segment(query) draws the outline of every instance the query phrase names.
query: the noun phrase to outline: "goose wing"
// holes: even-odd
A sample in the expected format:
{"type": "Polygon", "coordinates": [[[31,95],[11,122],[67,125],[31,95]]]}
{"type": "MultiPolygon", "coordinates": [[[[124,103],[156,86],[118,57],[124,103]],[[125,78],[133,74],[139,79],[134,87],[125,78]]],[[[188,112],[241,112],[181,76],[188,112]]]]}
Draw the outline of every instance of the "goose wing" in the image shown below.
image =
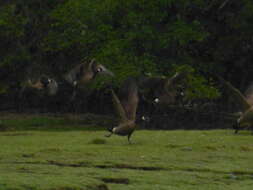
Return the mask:
{"type": "Polygon", "coordinates": [[[130,120],[135,121],[136,117],[136,113],[139,100],[138,97],[138,93],[137,86],[135,86],[130,89],[129,88],[128,97],[127,101],[122,101],[122,106],[123,104],[124,109],[126,112],[127,118],[130,120]]]}
{"type": "Polygon", "coordinates": [[[82,65],[80,64],[76,66],[66,73],[63,77],[68,83],[73,85],[74,83],[77,79],[77,74],[80,70],[80,68],[82,65]]]}
{"type": "Polygon", "coordinates": [[[234,98],[237,99],[237,100],[241,105],[243,109],[243,111],[244,111],[248,110],[251,106],[248,102],[247,100],[241,92],[230,83],[223,79],[222,77],[218,76],[217,76],[221,83],[228,89],[229,89],[229,90],[234,98]]]}
{"type": "Polygon", "coordinates": [[[130,120],[135,121],[137,108],[139,100],[138,93],[139,89],[140,90],[137,85],[137,82],[135,78],[129,77],[128,79],[124,81],[119,90],[119,95],[121,103],[126,113],[127,118],[130,120]]]}
{"type": "Polygon", "coordinates": [[[119,99],[115,93],[113,89],[111,90],[113,103],[115,109],[117,113],[120,118],[121,122],[126,122],[128,121],[125,110],[124,109],[119,99]]]}
{"type": "Polygon", "coordinates": [[[253,83],[251,83],[248,87],[246,91],[245,92],[245,97],[248,103],[252,106],[253,106],[253,83]]]}

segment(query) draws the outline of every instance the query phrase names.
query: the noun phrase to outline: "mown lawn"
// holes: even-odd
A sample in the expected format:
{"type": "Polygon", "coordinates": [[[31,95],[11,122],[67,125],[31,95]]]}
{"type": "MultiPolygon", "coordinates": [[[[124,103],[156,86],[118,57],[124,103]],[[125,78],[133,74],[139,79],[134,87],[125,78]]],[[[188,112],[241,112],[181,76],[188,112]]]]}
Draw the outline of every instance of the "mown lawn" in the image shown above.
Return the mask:
{"type": "Polygon", "coordinates": [[[100,126],[85,125],[81,122],[67,121],[58,118],[36,117],[26,117],[13,120],[9,118],[2,118],[3,131],[0,132],[0,190],[120,190],[128,189],[153,190],[221,190],[253,190],[253,137],[249,131],[241,131],[239,135],[234,135],[232,130],[212,130],[208,131],[180,130],[167,131],[153,130],[137,130],[132,137],[132,144],[128,144],[126,137],[113,136],[109,139],[103,136],[108,133],[100,126]]]}

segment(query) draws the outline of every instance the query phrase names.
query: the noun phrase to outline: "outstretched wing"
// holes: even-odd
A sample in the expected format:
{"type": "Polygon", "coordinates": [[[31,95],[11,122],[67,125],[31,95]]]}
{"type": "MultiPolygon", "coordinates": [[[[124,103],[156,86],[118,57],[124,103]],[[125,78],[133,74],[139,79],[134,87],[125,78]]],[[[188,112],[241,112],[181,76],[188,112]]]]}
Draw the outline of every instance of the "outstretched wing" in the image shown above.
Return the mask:
{"type": "Polygon", "coordinates": [[[127,100],[122,100],[122,104],[124,108],[124,109],[126,112],[127,118],[130,120],[135,121],[136,117],[136,113],[138,105],[139,100],[138,95],[138,93],[137,86],[135,85],[133,86],[132,87],[128,89],[127,100]]]}
{"type": "Polygon", "coordinates": [[[136,79],[132,77],[130,77],[124,81],[119,90],[119,95],[121,103],[126,113],[127,119],[134,121],[135,121],[136,117],[136,113],[139,100],[138,93],[138,88],[136,79]]]}
{"type": "Polygon", "coordinates": [[[64,75],[64,78],[69,84],[74,85],[74,82],[77,81],[78,74],[80,73],[80,69],[82,65],[83,64],[80,64],[78,65],[73,68],[68,72],[64,75]]]}
{"type": "Polygon", "coordinates": [[[244,111],[248,110],[251,106],[248,102],[247,100],[242,93],[228,82],[223,79],[222,77],[218,76],[217,76],[221,83],[230,91],[232,96],[236,99],[237,99],[238,103],[241,104],[241,105],[243,109],[243,111],[244,111]]]}
{"type": "Polygon", "coordinates": [[[253,106],[253,83],[251,83],[248,87],[246,91],[245,92],[245,97],[248,103],[252,106],[253,106]]]}
{"type": "Polygon", "coordinates": [[[117,96],[113,90],[113,89],[111,90],[112,94],[112,98],[114,107],[117,113],[120,118],[121,122],[126,122],[128,121],[125,110],[124,109],[120,101],[117,96]]]}

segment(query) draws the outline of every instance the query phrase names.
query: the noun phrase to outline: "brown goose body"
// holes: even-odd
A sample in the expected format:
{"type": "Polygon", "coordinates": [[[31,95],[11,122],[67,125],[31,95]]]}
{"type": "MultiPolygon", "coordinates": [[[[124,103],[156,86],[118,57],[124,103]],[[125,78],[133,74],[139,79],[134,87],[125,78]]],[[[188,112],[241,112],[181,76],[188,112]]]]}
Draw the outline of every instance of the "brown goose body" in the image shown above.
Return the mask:
{"type": "Polygon", "coordinates": [[[116,127],[113,128],[112,131],[115,135],[116,134],[122,136],[126,136],[132,133],[133,133],[134,129],[135,131],[136,125],[134,121],[127,121],[127,122],[120,124],[116,127]]]}
{"type": "Polygon", "coordinates": [[[114,75],[111,71],[101,64],[97,63],[98,62],[94,59],[93,59],[89,62],[84,62],[76,66],[72,69],[66,74],[65,73],[64,79],[70,84],[74,86],[82,86],[88,83],[92,80],[98,75],[96,74],[103,74],[107,75],[114,76],[114,75]]]}
{"type": "Polygon", "coordinates": [[[248,89],[246,92],[246,96],[245,96],[237,89],[228,82],[226,81],[222,78],[218,76],[219,79],[222,83],[230,92],[230,93],[234,98],[240,105],[241,107],[241,111],[242,111],[239,117],[233,127],[235,129],[235,133],[239,133],[238,132],[241,127],[248,126],[252,128],[253,130],[253,110],[252,97],[253,89],[248,89]]]}
{"type": "Polygon", "coordinates": [[[44,94],[50,96],[52,96],[56,94],[58,90],[58,83],[52,78],[50,78],[44,75],[43,75],[37,79],[33,82],[29,79],[22,88],[19,95],[21,97],[24,92],[26,89],[30,89],[34,90],[39,91],[44,94]]]}
{"type": "Polygon", "coordinates": [[[177,73],[172,76],[171,78],[163,77],[141,77],[143,78],[137,80],[138,84],[139,91],[142,96],[146,101],[158,104],[172,104],[176,102],[177,96],[179,96],[179,92],[178,85],[185,77],[187,73],[185,72],[180,72],[182,73],[177,73]]]}
{"type": "Polygon", "coordinates": [[[136,128],[137,126],[135,122],[136,118],[136,112],[138,104],[139,99],[138,98],[138,93],[137,88],[134,83],[134,86],[127,88],[127,92],[126,96],[123,96],[120,101],[118,97],[113,90],[111,90],[113,103],[115,110],[119,117],[119,123],[117,126],[109,128],[110,134],[105,136],[109,137],[113,134],[114,134],[122,136],[128,136],[128,140],[130,144],[130,139],[132,134],[136,128]]]}

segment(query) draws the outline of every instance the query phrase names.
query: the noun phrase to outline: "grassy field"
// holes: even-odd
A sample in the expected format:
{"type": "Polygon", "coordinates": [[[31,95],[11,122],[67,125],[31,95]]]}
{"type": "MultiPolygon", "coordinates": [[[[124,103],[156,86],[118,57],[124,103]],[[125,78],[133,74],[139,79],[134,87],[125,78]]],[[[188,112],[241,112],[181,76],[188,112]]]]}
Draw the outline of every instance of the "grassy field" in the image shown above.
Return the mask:
{"type": "Polygon", "coordinates": [[[241,131],[239,135],[234,135],[232,130],[188,131],[181,130],[165,131],[137,130],[132,137],[132,144],[128,144],[126,137],[113,136],[109,139],[103,136],[108,133],[100,126],[85,125],[81,122],[68,119],[41,117],[29,117],[21,116],[17,118],[12,117],[2,117],[0,137],[0,190],[120,190],[128,189],[154,190],[253,190],[253,137],[249,131],[241,131]]]}

